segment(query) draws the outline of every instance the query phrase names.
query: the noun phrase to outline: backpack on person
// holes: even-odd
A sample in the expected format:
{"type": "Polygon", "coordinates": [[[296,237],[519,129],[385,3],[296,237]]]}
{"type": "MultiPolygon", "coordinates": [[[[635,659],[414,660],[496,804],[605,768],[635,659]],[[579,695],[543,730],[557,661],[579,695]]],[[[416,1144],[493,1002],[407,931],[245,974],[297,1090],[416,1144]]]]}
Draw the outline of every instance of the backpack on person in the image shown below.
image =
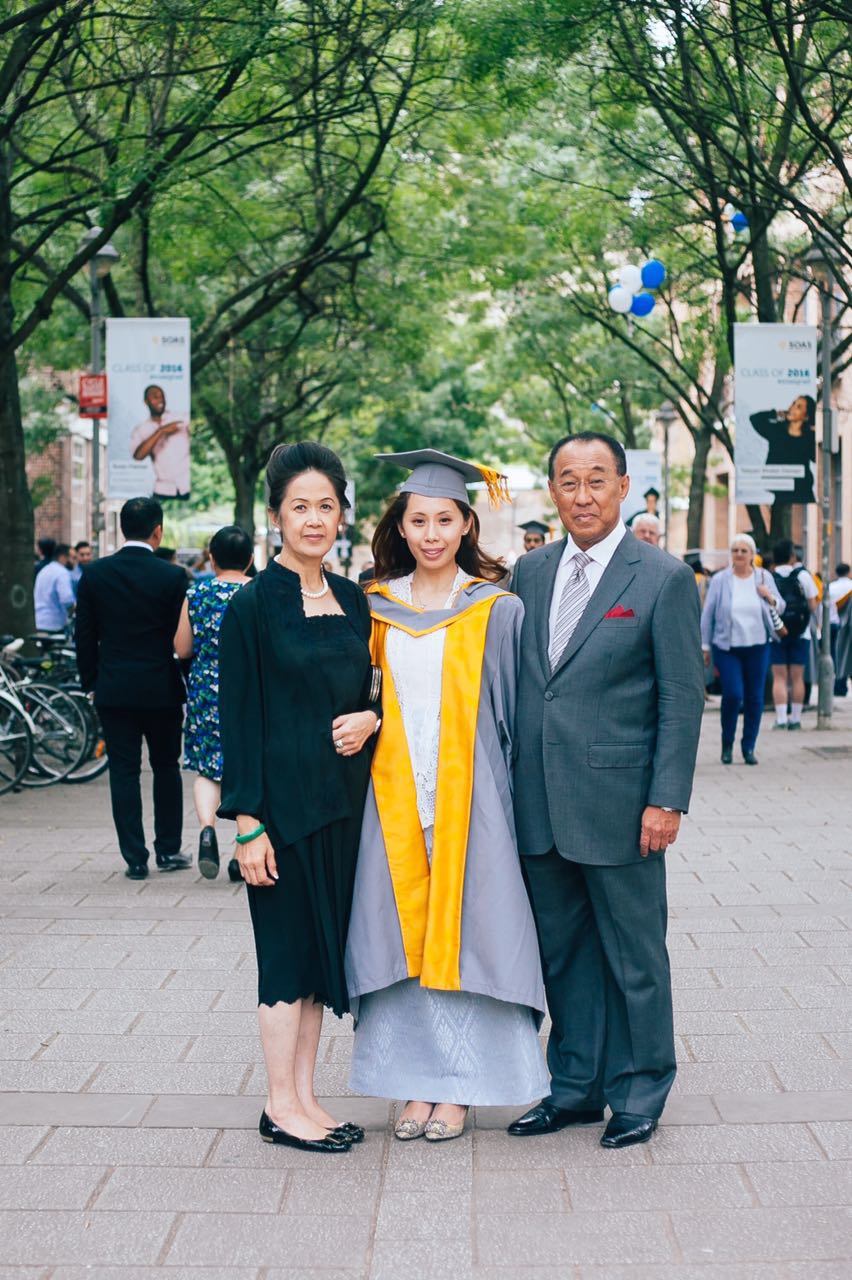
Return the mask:
{"type": "Polygon", "coordinates": [[[782,617],[782,621],[787,633],[788,638],[797,639],[804,635],[808,628],[810,620],[810,607],[799,579],[802,568],[794,568],[789,575],[782,575],[777,572],[772,573],[780,595],[786,604],[782,617]]]}

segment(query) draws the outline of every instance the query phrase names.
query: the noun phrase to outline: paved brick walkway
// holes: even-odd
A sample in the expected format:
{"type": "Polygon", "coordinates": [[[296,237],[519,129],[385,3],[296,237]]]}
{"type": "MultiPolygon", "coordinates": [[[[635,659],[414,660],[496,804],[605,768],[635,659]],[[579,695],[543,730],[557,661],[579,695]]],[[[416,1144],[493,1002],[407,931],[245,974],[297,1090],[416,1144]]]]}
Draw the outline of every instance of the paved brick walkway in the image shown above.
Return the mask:
{"type": "MultiPolygon", "coordinates": [[[[717,764],[718,716],[708,712],[692,814],[669,866],[680,1073],[662,1128],[650,1145],[620,1153],[604,1152],[589,1129],[538,1140],[512,1140],[502,1131],[509,1114],[480,1109],[471,1135],[441,1148],[394,1143],[386,1103],[355,1098],[332,1107],[369,1127],[366,1144],[341,1158],[308,1157],[262,1145],[255,1131],[264,1084],[253,1009],[254,959],[241,887],[182,873],[133,884],[124,879],[110,829],[104,783],[0,799],[0,1279],[185,1276],[199,1280],[517,1280],[845,1280],[850,1274],[852,1177],[850,870],[852,839],[852,705],[839,704],[837,732],[790,735],[763,733],[759,770],[717,764]]],[[[328,1018],[320,1054],[319,1091],[335,1100],[346,1094],[349,1028],[328,1018]]]]}

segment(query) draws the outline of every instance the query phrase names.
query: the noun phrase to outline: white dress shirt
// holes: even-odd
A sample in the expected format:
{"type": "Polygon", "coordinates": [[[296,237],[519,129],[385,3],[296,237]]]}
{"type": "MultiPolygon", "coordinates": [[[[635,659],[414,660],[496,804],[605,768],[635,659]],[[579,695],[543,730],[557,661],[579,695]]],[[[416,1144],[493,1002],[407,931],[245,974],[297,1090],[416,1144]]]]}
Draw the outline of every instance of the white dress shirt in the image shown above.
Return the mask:
{"type": "Polygon", "coordinates": [[[158,418],[149,417],[132,429],[130,440],[130,450],[131,458],[139,447],[163,426],[177,424],[179,430],[170,436],[162,437],[154,447],[150,456],[154,471],[154,495],[165,497],[185,495],[190,492],[190,438],[188,421],[177,414],[165,412],[158,418]]]}
{"type": "MultiPolygon", "coordinates": [[[[620,518],[615,528],[602,540],[586,550],[585,554],[590,557],[591,562],[587,565],[585,571],[592,595],[626,532],[624,522],[620,518]]],[[[552,639],[563,591],[573,569],[573,558],[580,549],[574,541],[571,535],[567,534],[566,545],[556,574],[549,616],[549,639],[552,639]]]]}
{"type": "Polygon", "coordinates": [[[127,540],[123,545],[122,549],[129,547],[141,547],[153,552],[154,549],[149,542],[134,540],[127,540]]]}

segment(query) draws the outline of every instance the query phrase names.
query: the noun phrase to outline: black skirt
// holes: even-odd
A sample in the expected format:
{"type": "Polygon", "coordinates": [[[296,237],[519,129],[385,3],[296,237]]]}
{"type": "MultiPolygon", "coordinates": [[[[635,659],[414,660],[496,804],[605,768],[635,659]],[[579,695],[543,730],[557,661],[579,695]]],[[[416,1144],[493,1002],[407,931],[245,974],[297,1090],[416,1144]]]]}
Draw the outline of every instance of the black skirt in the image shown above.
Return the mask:
{"type": "Polygon", "coordinates": [[[355,816],[331,824],[275,853],[279,880],[271,887],[247,886],[258,964],[258,1004],[271,1006],[280,1001],[288,1003],[311,996],[340,1016],[349,1009],[344,968],[344,955],[350,914],[361,821],[360,808],[355,816]]]}

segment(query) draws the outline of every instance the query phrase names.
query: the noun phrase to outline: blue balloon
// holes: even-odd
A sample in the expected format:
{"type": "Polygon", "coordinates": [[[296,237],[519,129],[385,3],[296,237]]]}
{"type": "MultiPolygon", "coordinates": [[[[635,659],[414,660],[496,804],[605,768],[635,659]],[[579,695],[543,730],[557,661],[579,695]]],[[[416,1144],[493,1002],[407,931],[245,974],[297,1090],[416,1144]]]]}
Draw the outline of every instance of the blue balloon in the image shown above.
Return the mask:
{"type": "Polygon", "coordinates": [[[741,210],[734,213],[731,219],[731,225],[736,233],[747,229],[749,225],[746,215],[741,210]]]}
{"type": "Polygon", "coordinates": [[[645,317],[654,309],[655,303],[655,298],[649,293],[642,292],[634,296],[630,310],[633,315],[639,317],[645,317]]]}
{"type": "Polygon", "coordinates": [[[662,284],[666,277],[666,270],[663,264],[659,260],[653,259],[645,263],[641,270],[642,284],[647,289],[658,289],[662,284]]]}

